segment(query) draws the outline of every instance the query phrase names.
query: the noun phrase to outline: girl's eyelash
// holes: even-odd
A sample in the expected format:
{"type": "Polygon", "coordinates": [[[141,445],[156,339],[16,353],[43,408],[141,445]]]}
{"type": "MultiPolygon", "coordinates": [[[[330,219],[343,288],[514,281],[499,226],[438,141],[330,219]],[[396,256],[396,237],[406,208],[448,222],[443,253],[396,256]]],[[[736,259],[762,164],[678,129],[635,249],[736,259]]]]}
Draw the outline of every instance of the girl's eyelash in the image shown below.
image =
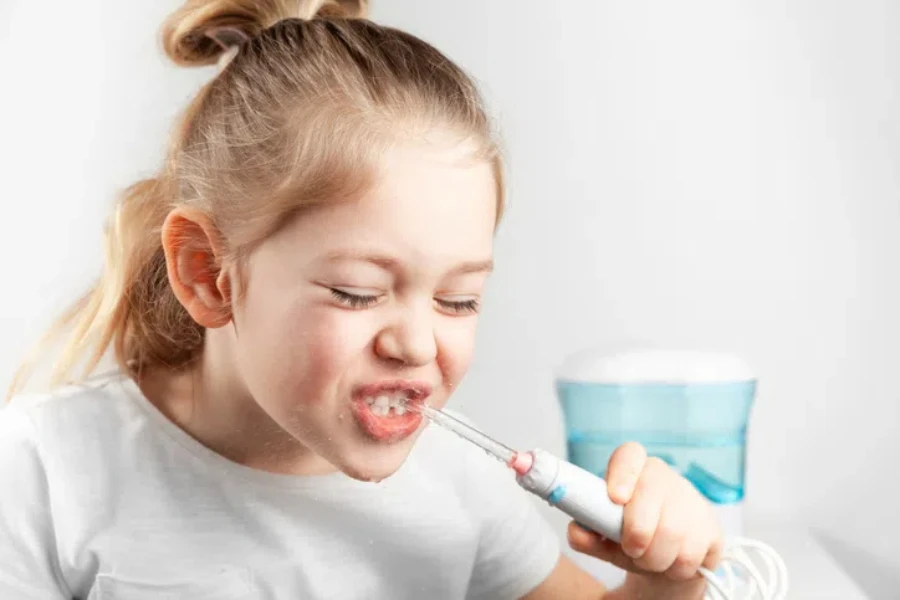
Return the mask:
{"type": "MultiPolygon", "coordinates": [[[[333,297],[340,302],[352,308],[360,309],[369,307],[373,305],[379,300],[379,296],[373,295],[364,295],[352,294],[336,288],[329,288],[333,297]]],[[[461,301],[455,301],[436,299],[437,303],[443,308],[459,314],[478,312],[479,306],[479,300],[475,298],[461,301]]]]}
{"type": "Polygon", "coordinates": [[[476,299],[468,299],[470,300],[459,301],[437,300],[438,304],[442,307],[458,313],[474,313],[478,311],[479,307],[479,301],[476,299]]]}
{"type": "Polygon", "coordinates": [[[365,308],[372,305],[378,301],[378,296],[366,295],[361,295],[351,294],[335,288],[330,288],[332,296],[340,302],[352,308],[365,308]]]}

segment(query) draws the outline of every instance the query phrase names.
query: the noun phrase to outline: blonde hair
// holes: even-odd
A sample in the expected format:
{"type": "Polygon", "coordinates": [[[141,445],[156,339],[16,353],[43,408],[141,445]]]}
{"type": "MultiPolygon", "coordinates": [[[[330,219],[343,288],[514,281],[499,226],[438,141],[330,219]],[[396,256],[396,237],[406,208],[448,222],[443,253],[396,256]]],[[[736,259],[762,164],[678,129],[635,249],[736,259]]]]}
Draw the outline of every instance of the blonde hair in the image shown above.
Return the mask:
{"type": "MultiPolygon", "coordinates": [[[[251,250],[308,206],[351,194],[368,184],[376,155],[399,136],[424,133],[436,128],[474,144],[478,157],[492,162],[496,177],[498,217],[503,205],[502,161],[478,92],[470,78],[435,48],[415,36],[365,20],[368,0],[189,0],[165,21],[161,31],[165,53],[177,64],[187,66],[222,64],[222,71],[200,90],[173,131],[165,163],[156,177],[136,183],[125,191],[107,227],[105,268],[97,284],[51,327],[51,334],[72,330],[54,368],[52,385],[71,380],[77,365],[84,363],[84,372],[75,381],[90,374],[111,347],[118,366],[135,378],[147,366],[186,367],[200,355],[205,333],[175,297],[168,280],[160,232],[166,216],[176,206],[188,206],[206,213],[219,232],[225,262],[241,265],[251,250]],[[223,39],[239,45],[236,53],[223,39]]],[[[15,376],[9,395],[19,389],[27,376],[27,365],[15,376]]]]}

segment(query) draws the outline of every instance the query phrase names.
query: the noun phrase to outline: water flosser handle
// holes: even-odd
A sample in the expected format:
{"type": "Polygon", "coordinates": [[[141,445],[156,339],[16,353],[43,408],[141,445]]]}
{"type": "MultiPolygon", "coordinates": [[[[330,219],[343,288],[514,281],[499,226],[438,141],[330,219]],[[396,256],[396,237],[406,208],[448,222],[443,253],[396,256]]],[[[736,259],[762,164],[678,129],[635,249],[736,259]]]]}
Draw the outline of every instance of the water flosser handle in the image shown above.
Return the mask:
{"type": "Polygon", "coordinates": [[[533,463],[529,471],[516,478],[520,486],[547,501],[570,516],[581,525],[617,542],[621,542],[623,521],[623,507],[612,502],[609,497],[606,482],[601,478],[571,463],[540,449],[535,449],[530,453],[533,457],[533,463]]]}

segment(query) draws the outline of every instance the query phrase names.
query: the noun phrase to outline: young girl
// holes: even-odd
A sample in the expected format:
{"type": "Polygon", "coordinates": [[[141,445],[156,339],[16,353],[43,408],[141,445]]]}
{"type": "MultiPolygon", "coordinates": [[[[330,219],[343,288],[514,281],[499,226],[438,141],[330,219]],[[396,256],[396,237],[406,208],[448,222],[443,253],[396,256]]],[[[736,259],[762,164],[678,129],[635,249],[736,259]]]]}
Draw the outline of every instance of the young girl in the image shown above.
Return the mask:
{"type": "Polygon", "coordinates": [[[190,0],[162,28],[166,53],[180,65],[220,64],[220,72],[199,92],[176,131],[159,176],[129,188],[109,226],[106,268],[98,284],[61,322],[73,335],[59,363],[59,381],[85,361],[90,372],[110,347],[120,367],[116,373],[65,386],[41,397],[17,397],[0,415],[0,598],[21,599],[462,599],[701,598],[704,588],[698,566],[715,567],[722,543],[711,510],[690,485],[635,444],[621,447],[610,462],[608,481],[612,499],[626,507],[622,547],[572,525],[568,533],[573,547],[631,571],[622,589],[607,591],[560,554],[555,535],[503,466],[404,408],[403,401],[443,407],[470,365],[481,293],[492,267],[492,240],[504,203],[501,161],[476,89],[459,68],[422,40],[364,19],[364,0],[190,0]]]}

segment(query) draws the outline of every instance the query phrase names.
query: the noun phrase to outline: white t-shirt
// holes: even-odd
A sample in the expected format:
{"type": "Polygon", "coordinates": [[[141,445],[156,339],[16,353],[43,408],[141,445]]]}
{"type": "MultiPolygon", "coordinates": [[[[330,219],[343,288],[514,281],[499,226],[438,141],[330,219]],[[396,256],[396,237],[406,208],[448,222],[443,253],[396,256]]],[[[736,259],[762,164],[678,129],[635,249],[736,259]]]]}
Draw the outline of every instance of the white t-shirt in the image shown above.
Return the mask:
{"type": "Polygon", "coordinates": [[[557,537],[508,470],[456,436],[437,427],[427,427],[399,472],[379,484],[358,482],[340,474],[303,477],[267,473],[234,463],[204,447],[164,417],[128,378],[116,375],[37,397],[20,397],[0,412],[0,599],[80,600],[409,599],[518,598],[549,576],[560,554],[557,537]]]}

